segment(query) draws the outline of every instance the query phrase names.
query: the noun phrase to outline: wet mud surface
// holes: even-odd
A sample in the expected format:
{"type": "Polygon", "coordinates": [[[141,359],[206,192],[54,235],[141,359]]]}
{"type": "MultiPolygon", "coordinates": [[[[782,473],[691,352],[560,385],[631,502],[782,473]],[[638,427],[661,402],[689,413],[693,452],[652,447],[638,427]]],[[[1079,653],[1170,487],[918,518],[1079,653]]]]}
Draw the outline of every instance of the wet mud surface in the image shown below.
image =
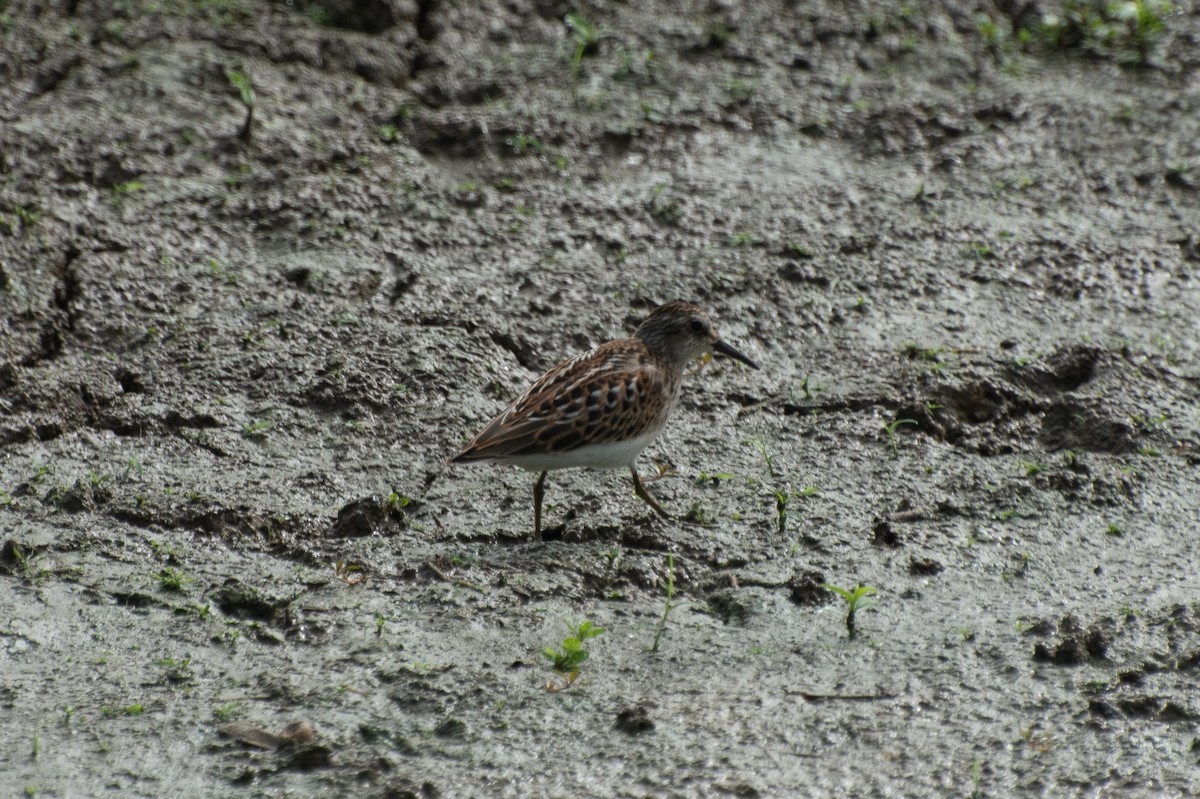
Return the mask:
{"type": "Polygon", "coordinates": [[[1200,21],[1193,3],[1178,3],[1147,67],[1088,47],[1023,47],[980,21],[1012,28],[1013,4],[753,3],[636,4],[148,2],[3,5],[0,126],[0,781],[7,796],[501,796],[1185,796],[1200,793],[1200,431],[1200,21]],[[547,483],[546,542],[530,542],[532,475],[498,467],[448,467],[444,460],[546,367],[595,343],[630,332],[656,301],[696,299],[763,371],[717,360],[689,379],[672,424],[642,458],[641,471],[674,520],[654,517],[620,472],[556,472],[547,483]],[[569,689],[541,653],[585,619],[605,628],[569,689]],[[878,590],[848,638],[844,602],[822,584],[878,590]],[[670,568],[675,603],[654,653],[670,568]],[[589,38],[563,21],[576,10],[595,26],[589,38]],[[248,136],[239,75],[255,95],[248,136]],[[272,738],[302,719],[314,735],[272,738]]]}

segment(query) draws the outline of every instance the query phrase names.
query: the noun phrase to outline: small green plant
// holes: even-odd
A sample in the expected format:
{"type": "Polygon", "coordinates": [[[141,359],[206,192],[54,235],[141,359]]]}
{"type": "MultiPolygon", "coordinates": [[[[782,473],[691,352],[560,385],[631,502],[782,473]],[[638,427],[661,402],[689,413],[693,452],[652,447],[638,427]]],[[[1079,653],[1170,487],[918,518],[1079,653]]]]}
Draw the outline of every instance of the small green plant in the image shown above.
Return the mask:
{"type": "Polygon", "coordinates": [[[545,688],[549,691],[560,691],[570,687],[577,679],[583,664],[588,660],[590,654],[584,647],[585,642],[601,635],[605,632],[604,628],[595,626],[589,621],[585,620],[576,627],[567,626],[570,634],[561,641],[561,649],[550,646],[544,647],[542,655],[552,662],[552,671],[564,678],[564,682],[560,685],[551,680],[545,688]]]}
{"type": "Polygon", "coordinates": [[[916,420],[908,418],[904,418],[895,420],[882,426],[882,430],[886,433],[893,458],[898,460],[898,444],[896,434],[897,429],[903,425],[919,425],[916,420]]]}
{"type": "Polygon", "coordinates": [[[112,202],[114,206],[119,207],[123,204],[123,202],[134,194],[144,189],[144,185],[141,181],[132,180],[119,183],[114,185],[111,190],[112,194],[112,202]]]}
{"type": "Polygon", "coordinates": [[[770,452],[762,439],[755,438],[753,439],[745,439],[742,443],[751,445],[758,450],[764,461],[768,475],[772,478],[776,478],[777,476],[773,460],[774,456],[770,452]]]}
{"type": "Polygon", "coordinates": [[[1107,524],[1106,533],[1107,535],[1117,537],[1124,535],[1124,531],[1121,525],[1115,522],[1111,522],[1107,524]]]}
{"type": "Polygon", "coordinates": [[[122,475],[122,479],[127,482],[133,481],[135,478],[140,480],[144,474],[144,465],[139,457],[133,456],[128,461],[122,475]]]}
{"type": "Polygon", "coordinates": [[[850,590],[831,584],[822,584],[822,587],[840,596],[846,603],[847,613],[845,621],[848,637],[852,639],[856,637],[856,615],[858,611],[864,610],[874,604],[875,600],[869,598],[877,593],[875,588],[859,584],[854,589],[850,590]]]}
{"type": "Polygon", "coordinates": [[[684,520],[701,526],[709,526],[713,523],[701,500],[695,500],[683,517],[684,520]]]}
{"type": "Polygon", "coordinates": [[[1168,416],[1167,414],[1134,414],[1130,416],[1130,421],[1143,433],[1150,434],[1165,429],[1168,416]]]}
{"type": "Polygon", "coordinates": [[[646,207],[652,216],[665,224],[675,224],[683,214],[684,210],[682,204],[676,200],[669,197],[666,193],[671,184],[664,181],[655,185],[652,198],[646,202],[646,207]]]}
{"type": "Polygon", "coordinates": [[[994,253],[990,245],[982,242],[971,242],[963,251],[963,255],[973,260],[980,261],[994,257],[994,253]]]}
{"type": "Polygon", "coordinates": [[[941,356],[947,349],[943,347],[926,347],[914,342],[906,342],[903,346],[904,355],[910,360],[917,360],[929,363],[937,363],[941,362],[941,356]]]}
{"type": "Polygon", "coordinates": [[[802,394],[805,400],[811,400],[819,393],[825,390],[825,385],[818,383],[811,374],[806,374],[797,387],[802,394]]]}
{"type": "Polygon", "coordinates": [[[570,37],[573,48],[571,59],[571,74],[573,82],[578,80],[582,59],[592,50],[601,39],[607,36],[607,32],[592,23],[580,13],[571,13],[566,16],[565,23],[570,31],[570,37]]]}
{"type": "Polygon", "coordinates": [[[256,101],[256,95],[250,78],[244,73],[239,70],[228,68],[225,73],[227,79],[232,86],[238,90],[240,100],[245,110],[245,117],[238,133],[238,138],[247,143],[251,142],[254,112],[256,101]]]}
{"type": "Polygon", "coordinates": [[[507,140],[506,141],[516,155],[522,155],[529,152],[539,155],[543,154],[545,149],[541,141],[535,136],[523,134],[518,134],[507,140]]]}
{"type": "Polygon", "coordinates": [[[1007,191],[1013,191],[1020,192],[1035,186],[1037,181],[1034,177],[1024,174],[1020,174],[1015,176],[1002,178],[993,182],[991,186],[991,193],[993,197],[998,197],[1003,193],[1007,191]]]}
{"type": "Polygon", "coordinates": [[[330,14],[327,8],[321,3],[308,3],[303,8],[304,15],[314,24],[320,26],[324,26],[330,24],[330,14]]]}
{"type": "Polygon", "coordinates": [[[33,206],[25,206],[17,205],[14,209],[17,216],[20,220],[22,225],[22,229],[27,231],[33,228],[42,217],[42,212],[33,206]]]}
{"type": "Polygon", "coordinates": [[[1192,159],[1188,160],[1175,160],[1167,162],[1166,166],[1165,177],[1168,184],[1181,188],[1194,190],[1200,186],[1200,159],[1192,159]]]}
{"type": "Polygon", "coordinates": [[[1029,572],[1033,559],[1032,553],[1025,551],[1011,557],[1012,567],[1004,570],[1001,574],[1002,579],[1006,582],[1010,582],[1016,579],[1025,577],[1029,572]]]}
{"type": "Polygon", "coordinates": [[[753,96],[757,86],[757,81],[751,79],[735,78],[728,83],[726,87],[730,98],[735,103],[743,103],[749,100],[753,96]]]}
{"type": "Polygon", "coordinates": [[[728,246],[735,248],[745,246],[753,246],[759,244],[759,237],[752,231],[739,231],[728,236],[727,241],[728,246]]]}
{"type": "Polygon", "coordinates": [[[272,426],[272,422],[268,420],[256,420],[244,426],[242,432],[242,436],[246,438],[260,440],[266,437],[266,433],[272,426]]]}
{"type": "Polygon", "coordinates": [[[663,612],[656,626],[656,632],[650,650],[652,652],[657,652],[671,612],[677,607],[673,600],[675,593],[674,570],[674,553],[668,553],[667,560],[667,576],[665,588],[665,596],[663,612]]]}
{"type": "Polygon", "coordinates": [[[28,549],[15,541],[12,541],[9,551],[14,562],[22,577],[25,581],[33,583],[41,580],[49,575],[48,571],[37,566],[36,561],[37,553],[28,549]]]}
{"type": "Polygon", "coordinates": [[[375,634],[377,638],[381,637],[387,620],[385,616],[381,613],[377,612],[374,617],[375,627],[375,634]]]}
{"type": "Polygon", "coordinates": [[[999,63],[1004,63],[1006,55],[1013,50],[1013,43],[1010,26],[998,22],[985,13],[977,13],[976,18],[976,24],[985,45],[995,60],[999,63]]]}
{"type": "Polygon", "coordinates": [[[1174,10],[1170,0],[1065,0],[1060,14],[1045,14],[1033,35],[1035,39],[1051,47],[1065,49],[1077,47],[1092,54],[1125,63],[1150,64],[1157,62],[1167,31],[1167,17],[1174,10]]]}
{"type": "Polygon", "coordinates": [[[781,251],[783,255],[799,259],[811,259],[814,255],[813,251],[807,247],[793,241],[787,241],[781,247],[781,251]]]}
{"type": "Polygon", "coordinates": [[[188,577],[180,570],[176,568],[167,566],[159,572],[158,576],[160,588],[165,591],[177,593],[186,593],[189,587],[194,583],[194,579],[188,577]]]}
{"type": "Polygon", "coordinates": [[[723,481],[727,481],[736,477],[733,473],[721,472],[710,473],[706,471],[700,471],[694,482],[698,485],[705,485],[707,484],[718,485],[723,481]]]}
{"type": "Polygon", "coordinates": [[[236,702],[232,702],[213,709],[212,713],[213,717],[222,722],[228,722],[240,715],[241,711],[241,705],[236,702]]]}
{"type": "Polygon", "coordinates": [[[790,500],[798,495],[788,489],[776,488],[772,490],[772,494],[775,500],[777,521],[777,529],[780,534],[784,534],[786,525],[786,521],[789,515],[788,505],[790,500]]]}
{"type": "Polygon", "coordinates": [[[176,683],[187,682],[193,679],[194,675],[190,666],[191,661],[190,657],[179,658],[167,657],[153,661],[153,665],[160,667],[165,671],[165,675],[168,681],[176,683]]]}

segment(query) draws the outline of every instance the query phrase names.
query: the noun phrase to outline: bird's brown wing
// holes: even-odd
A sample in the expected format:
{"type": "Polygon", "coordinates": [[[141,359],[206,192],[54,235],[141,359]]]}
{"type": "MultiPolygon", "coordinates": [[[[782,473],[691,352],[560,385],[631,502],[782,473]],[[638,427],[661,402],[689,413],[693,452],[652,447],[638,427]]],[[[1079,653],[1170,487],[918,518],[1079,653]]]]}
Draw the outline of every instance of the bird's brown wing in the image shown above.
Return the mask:
{"type": "Polygon", "coordinates": [[[622,340],[607,343],[557,365],[543,375],[502,413],[492,420],[453,461],[466,462],[535,454],[551,451],[567,452],[588,444],[620,441],[635,437],[660,423],[674,390],[663,385],[671,375],[647,355],[638,341],[622,340]]]}

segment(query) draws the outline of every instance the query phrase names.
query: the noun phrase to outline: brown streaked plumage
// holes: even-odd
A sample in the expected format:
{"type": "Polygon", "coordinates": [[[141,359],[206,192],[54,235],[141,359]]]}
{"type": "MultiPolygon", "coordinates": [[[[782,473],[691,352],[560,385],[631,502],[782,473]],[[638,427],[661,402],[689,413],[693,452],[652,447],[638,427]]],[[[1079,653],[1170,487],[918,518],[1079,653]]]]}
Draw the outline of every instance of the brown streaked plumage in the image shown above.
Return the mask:
{"type": "Polygon", "coordinates": [[[644,488],[634,466],[637,456],[661,431],[677,401],[684,367],[695,359],[715,351],[757,368],[754,362],[720,339],[706,313],[697,304],[673,300],[654,309],[630,338],[610,341],[557,365],[541,376],[502,413],[493,419],[451,462],[459,463],[499,461],[540,473],[534,491],[535,539],[541,538],[541,506],[546,472],[573,467],[630,468],[637,495],[664,517],[669,516],[644,488]]]}

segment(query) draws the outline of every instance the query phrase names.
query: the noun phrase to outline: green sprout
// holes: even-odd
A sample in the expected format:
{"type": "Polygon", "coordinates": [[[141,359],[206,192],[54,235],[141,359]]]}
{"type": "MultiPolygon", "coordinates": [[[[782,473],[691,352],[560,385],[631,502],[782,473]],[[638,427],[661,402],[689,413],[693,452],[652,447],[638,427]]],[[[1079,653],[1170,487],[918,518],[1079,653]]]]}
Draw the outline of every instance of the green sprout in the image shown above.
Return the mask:
{"type": "Polygon", "coordinates": [[[212,714],[218,721],[227,722],[237,717],[241,712],[241,705],[235,701],[213,709],[212,714]]]}
{"type": "Polygon", "coordinates": [[[240,100],[246,112],[243,123],[238,133],[238,138],[246,143],[250,142],[252,133],[253,116],[256,103],[256,95],[250,78],[241,71],[230,68],[225,71],[226,79],[238,90],[240,100]]]}
{"type": "Polygon", "coordinates": [[[114,206],[120,207],[124,201],[135,193],[142,190],[144,186],[143,182],[133,180],[115,184],[112,188],[112,202],[114,206]]]}
{"type": "Polygon", "coordinates": [[[44,214],[34,206],[25,206],[19,205],[14,208],[15,213],[21,222],[23,230],[28,230],[34,227],[44,214]]]}
{"type": "Polygon", "coordinates": [[[908,418],[894,420],[890,423],[886,423],[881,427],[887,435],[889,443],[894,459],[898,459],[898,447],[896,433],[897,429],[903,425],[918,425],[918,421],[908,418]]]}
{"type": "Polygon", "coordinates": [[[527,152],[531,152],[538,155],[542,155],[545,151],[545,147],[541,140],[535,136],[524,134],[518,134],[506,140],[506,142],[516,155],[522,155],[527,152]]]}
{"type": "Polygon", "coordinates": [[[188,682],[195,676],[191,669],[191,657],[180,658],[166,657],[153,661],[153,665],[163,668],[167,681],[174,683],[188,682]]]}
{"type": "Polygon", "coordinates": [[[739,231],[732,234],[727,237],[727,246],[734,248],[748,246],[753,246],[759,244],[759,237],[752,231],[739,231]]]}
{"type": "Polygon", "coordinates": [[[158,576],[160,588],[165,591],[177,593],[185,593],[190,585],[195,582],[193,578],[188,577],[180,570],[169,566],[164,568],[159,572],[158,576]]]}
{"type": "Polygon", "coordinates": [[[777,477],[773,461],[773,456],[769,451],[765,443],[762,439],[746,439],[741,443],[753,445],[760,453],[764,461],[768,475],[773,478],[777,477]]]}
{"type": "Polygon", "coordinates": [[[788,506],[789,500],[796,496],[792,491],[778,488],[771,490],[775,500],[777,517],[777,527],[778,531],[781,535],[785,532],[786,522],[789,515],[788,506]]]}
{"type": "Polygon", "coordinates": [[[1168,416],[1167,414],[1161,414],[1153,415],[1148,413],[1146,414],[1134,414],[1129,417],[1131,422],[1143,433],[1150,434],[1165,429],[1168,416]]]}
{"type": "Polygon", "coordinates": [[[1060,14],[1046,14],[1042,18],[1036,32],[1037,38],[1046,45],[1062,49],[1077,47],[1089,53],[1123,62],[1142,64],[1150,64],[1156,61],[1167,31],[1167,16],[1174,10],[1170,0],[1065,0],[1060,14]]]}
{"type": "Polygon", "coordinates": [[[980,261],[994,257],[994,252],[988,244],[976,241],[969,244],[963,249],[963,255],[973,260],[980,261]]]}
{"type": "Polygon", "coordinates": [[[735,78],[728,83],[726,87],[731,100],[735,103],[744,103],[752,97],[757,87],[757,82],[753,80],[741,78],[735,78]]]}
{"type": "Polygon", "coordinates": [[[268,420],[256,420],[244,426],[242,432],[242,436],[249,439],[262,439],[266,437],[266,431],[272,427],[272,422],[268,420]]]}
{"type": "Polygon", "coordinates": [[[606,36],[607,32],[592,23],[580,13],[575,12],[567,14],[565,22],[571,33],[571,41],[574,46],[571,58],[571,72],[573,81],[577,81],[583,57],[594,47],[598,41],[606,36]]]}
{"type": "Polygon", "coordinates": [[[674,569],[674,553],[669,553],[667,557],[667,575],[663,613],[658,622],[650,652],[657,652],[671,612],[678,606],[673,600],[675,592],[674,569]]]}
{"type": "Polygon", "coordinates": [[[578,677],[583,664],[588,660],[590,654],[584,647],[584,642],[603,634],[604,628],[595,626],[589,621],[585,620],[574,628],[568,627],[570,634],[562,640],[561,650],[549,645],[542,650],[543,656],[552,662],[552,670],[566,680],[560,685],[550,680],[545,689],[553,692],[564,690],[572,685],[578,677]]]}
{"type": "Polygon", "coordinates": [[[877,593],[875,588],[859,584],[852,591],[835,585],[823,583],[822,587],[842,597],[847,606],[846,625],[848,637],[852,639],[856,637],[856,613],[873,605],[875,600],[868,598],[877,593]]]}

